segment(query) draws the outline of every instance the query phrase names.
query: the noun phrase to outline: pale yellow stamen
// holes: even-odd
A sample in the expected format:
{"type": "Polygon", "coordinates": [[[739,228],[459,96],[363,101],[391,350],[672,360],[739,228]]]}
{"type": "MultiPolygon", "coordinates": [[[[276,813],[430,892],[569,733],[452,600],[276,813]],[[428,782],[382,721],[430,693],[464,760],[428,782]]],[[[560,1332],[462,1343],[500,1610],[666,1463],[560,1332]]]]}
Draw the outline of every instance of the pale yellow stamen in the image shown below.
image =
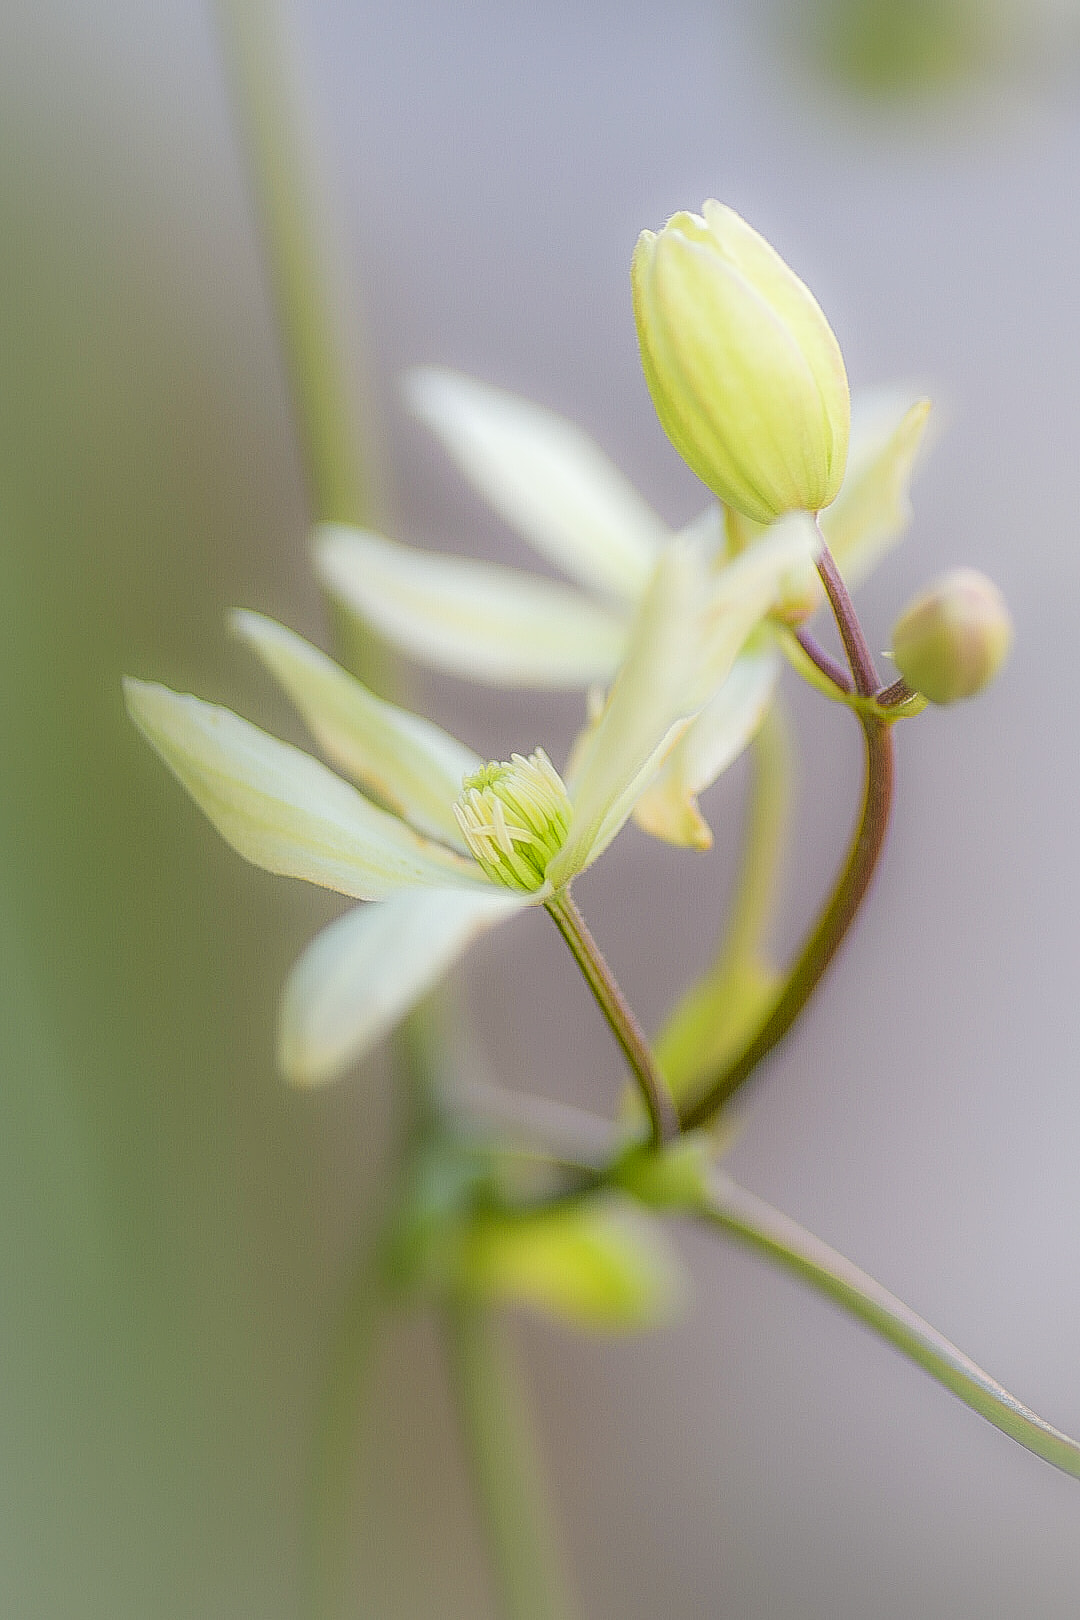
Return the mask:
{"type": "Polygon", "coordinates": [[[526,757],[514,753],[509,762],[490,762],[464,781],[462,795],[453,808],[468,849],[489,877],[508,886],[530,891],[542,887],[546,866],[565,840],[572,810],[565,785],[542,749],[526,757]]]}

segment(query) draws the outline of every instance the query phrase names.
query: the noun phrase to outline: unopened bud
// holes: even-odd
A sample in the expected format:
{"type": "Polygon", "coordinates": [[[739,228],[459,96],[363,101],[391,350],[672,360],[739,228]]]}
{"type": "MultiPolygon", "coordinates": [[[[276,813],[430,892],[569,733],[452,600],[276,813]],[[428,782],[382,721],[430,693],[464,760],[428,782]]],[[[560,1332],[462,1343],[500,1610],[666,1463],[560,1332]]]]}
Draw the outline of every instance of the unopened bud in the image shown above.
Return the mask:
{"type": "Polygon", "coordinates": [[[892,657],[906,683],[934,704],[945,704],[977,694],[992,680],[1008,656],[1013,634],[1011,618],[1000,589],[984,575],[972,569],[957,569],[941,577],[905,609],[892,630],[892,657]]]}
{"type": "Polygon", "coordinates": [[[724,503],[763,525],[792,510],[818,511],[834,500],[843,479],[848,444],[850,404],[844,363],[835,336],[811,293],[766,241],[729,208],[710,199],[700,215],[684,212],[674,215],[660,233],[643,231],[634,253],[631,283],[644,372],[659,418],[672,443],[698,476],[724,503]]]}

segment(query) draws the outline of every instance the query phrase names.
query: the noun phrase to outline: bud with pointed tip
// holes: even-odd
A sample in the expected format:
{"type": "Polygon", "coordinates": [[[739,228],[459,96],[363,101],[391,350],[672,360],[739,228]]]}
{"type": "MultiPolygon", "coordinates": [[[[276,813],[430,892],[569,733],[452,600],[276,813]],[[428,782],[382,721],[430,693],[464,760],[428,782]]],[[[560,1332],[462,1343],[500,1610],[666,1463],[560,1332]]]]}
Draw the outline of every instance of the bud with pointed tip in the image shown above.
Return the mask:
{"type": "Polygon", "coordinates": [[[1012,622],[1001,591],[986,576],[972,569],[961,568],[942,576],[904,610],[893,629],[892,657],[906,683],[934,704],[945,704],[975,695],[989,684],[1006,659],[1012,640],[1012,622]]]}
{"type": "Polygon", "coordinates": [[[634,305],[644,372],[660,421],[679,454],[724,503],[764,525],[791,510],[819,511],[835,498],[843,478],[848,445],[850,406],[845,368],[837,341],[813,295],[765,240],[728,207],[710,199],[700,215],[684,212],[674,215],[660,233],[642,232],[631,264],[634,305]]]}

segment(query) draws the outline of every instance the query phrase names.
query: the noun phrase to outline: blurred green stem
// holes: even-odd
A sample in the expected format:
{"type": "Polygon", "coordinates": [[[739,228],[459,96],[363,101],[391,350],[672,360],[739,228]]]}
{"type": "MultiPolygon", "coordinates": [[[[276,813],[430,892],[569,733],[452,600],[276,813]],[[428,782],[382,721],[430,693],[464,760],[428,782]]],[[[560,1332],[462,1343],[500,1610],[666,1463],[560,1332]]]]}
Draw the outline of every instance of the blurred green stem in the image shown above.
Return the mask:
{"type": "MultiPolygon", "coordinates": [[[[360,411],[360,383],[345,365],[351,346],[342,338],[350,305],[335,245],[334,212],[326,198],[321,164],[312,139],[311,105],[282,5],[272,0],[218,0],[222,27],[253,178],[291,383],[311,505],[316,519],[363,523],[371,517],[373,452],[370,411],[360,411]]],[[[487,1325],[458,1313],[448,1343],[462,1392],[461,1415],[513,1620],[555,1620],[568,1612],[557,1600],[553,1540],[528,1527],[540,1523],[539,1496],[517,1399],[487,1325]]],[[[353,1275],[332,1356],[316,1443],[308,1581],[317,1620],[334,1613],[346,1565],[357,1431],[372,1344],[383,1301],[375,1265],[363,1262],[353,1275]]],[[[444,1003],[431,1003],[407,1020],[395,1042],[395,1066],[411,1114],[401,1175],[417,1132],[438,1113],[437,1095],[450,1054],[444,1003]]],[[[393,663],[379,645],[367,640],[360,652],[364,680],[390,696],[397,681],[393,663]]]]}
{"type": "Polygon", "coordinates": [[[790,800],[791,746],[780,700],[775,698],[749,747],[750,781],[741,863],[731,906],[713,963],[682,997],[666,1021],[655,1045],[656,1057],[680,1104],[700,1096],[715,1075],[722,1073],[745,1047],[776,998],[783,979],[766,944],[782,864],[790,800]]]}
{"type": "Polygon", "coordinates": [[[571,1610],[546,1509],[534,1439],[511,1356],[511,1348],[501,1324],[487,1309],[460,1299],[444,1307],[445,1337],[455,1396],[506,1620],[569,1620],[571,1610]]]}
{"type": "Polygon", "coordinates": [[[312,136],[312,96],[305,93],[300,58],[287,26],[285,7],[273,0],[218,0],[222,31],[249,160],[295,405],[312,510],[319,519],[363,523],[370,515],[372,485],[370,424],[359,407],[359,379],[350,376],[346,360],[353,347],[343,339],[349,307],[340,255],[336,253],[335,211],[328,203],[321,164],[312,136]]]}
{"type": "Polygon", "coordinates": [[[326,1620],[352,1611],[348,1583],[348,1548],[353,1529],[356,1464],[366,1397],[371,1381],[379,1335],[386,1308],[381,1245],[359,1254],[348,1278],[343,1303],[331,1339],[316,1423],[302,1572],[306,1587],[306,1611],[313,1620],[326,1620]]]}
{"type": "Polygon", "coordinates": [[[779,880],[789,812],[792,756],[787,726],[778,697],[770,706],[752,744],[753,775],[746,836],[736,890],[722,947],[714,971],[718,974],[729,972],[732,965],[760,957],[773,911],[779,880]]]}

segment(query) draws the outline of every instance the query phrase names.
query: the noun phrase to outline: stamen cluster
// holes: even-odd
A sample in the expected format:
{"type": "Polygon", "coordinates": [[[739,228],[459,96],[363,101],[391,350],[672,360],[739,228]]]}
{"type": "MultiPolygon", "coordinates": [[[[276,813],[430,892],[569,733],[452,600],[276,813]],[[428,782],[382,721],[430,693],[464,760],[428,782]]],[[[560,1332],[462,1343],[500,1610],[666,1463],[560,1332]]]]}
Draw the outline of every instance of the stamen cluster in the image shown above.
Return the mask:
{"type": "Polygon", "coordinates": [[[453,809],[469,850],[484,872],[492,879],[513,888],[534,892],[544,884],[546,867],[565,841],[571,817],[571,804],[565,785],[543,750],[538,748],[528,757],[513,753],[509,762],[490,762],[463,780],[463,792],[453,809]]]}

